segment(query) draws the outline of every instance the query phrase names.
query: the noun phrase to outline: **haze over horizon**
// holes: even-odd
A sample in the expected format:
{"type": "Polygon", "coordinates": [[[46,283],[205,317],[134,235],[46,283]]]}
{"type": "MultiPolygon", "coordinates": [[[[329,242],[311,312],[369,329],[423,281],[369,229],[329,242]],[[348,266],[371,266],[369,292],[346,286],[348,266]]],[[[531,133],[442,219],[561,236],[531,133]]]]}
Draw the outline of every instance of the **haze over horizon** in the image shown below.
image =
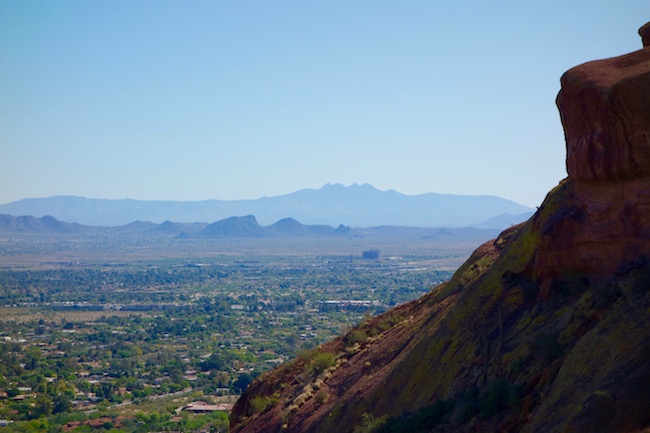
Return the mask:
{"type": "Polygon", "coordinates": [[[339,187],[343,189],[366,188],[381,192],[394,192],[409,197],[420,196],[430,194],[456,196],[465,196],[470,197],[485,196],[502,198],[521,204],[513,200],[493,194],[455,194],[442,192],[430,191],[412,194],[406,194],[393,188],[385,189],[380,189],[369,183],[360,183],[354,182],[350,184],[346,185],[339,182],[328,182],[318,187],[313,188],[309,187],[301,188],[286,193],[282,193],[275,195],[264,195],[252,198],[232,199],[223,199],[216,197],[201,199],[176,200],[172,199],[140,199],[129,197],[119,197],[111,198],[82,196],[74,194],[58,194],[50,196],[38,197],[26,197],[5,203],[0,203],[2,205],[19,202],[25,200],[53,198],[54,197],[77,197],[85,199],[109,200],[110,201],[129,200],[147,202],[157,201],[164,202],[176,202],[180,203],[187,202],[220,201],[226,202],[247,201],[254,201],[260,199],[288,196],[298,192],[307,191],[317,191],[339,187]]]}
{"type": "Polygon", "coordinates": [[[339,184],[328,184],[319,189],[304,189],[286,195],[267,197],[253,200],[157,201],[89,199],[76,196],[56,196],[39,199],[26,199],[6,204],[0,204],[0,215],[43,217],[50,216],[64,222],[98,226],[121,226],[137,221],[146,221],[155,223],[172,222],[180,223],[213,222],[232,217],[253,216],[261,225],[270,225],[288,217],[304,224],[322,224],[336,227],[342,224],[357,227],[390,226],[429,227],[472,227],[504,228],[522,221],[531,214],[532,209],[508,200],[494,196],[474,196],[439,194],[427,194],[408,196],[395,191],[381,191],[368,184],[347,186],[339,184]]]}
{"type": "Polygon", "coordinates": [[[577,64],[641,49],[641,40],[634,30],[650,20],[650,3],[644,0],[552,1],[532,4],[510,1],[484,3],[476,0],[446,4],[419,1],[304,4],[254,2],[232,4],[201,1],[185,4],[174,2],[3,2],[0,6],[0,101],[0,204],[33,197],[76,195],[90,198],[193,201],[210,199],[231,200],[276,196],[329,183],[364,184],[409,195],[428,193],[499,196],[529,206],[539,205],[549,190],[565,177],[565,143],[555,101],[561,74],[577,64]]]}

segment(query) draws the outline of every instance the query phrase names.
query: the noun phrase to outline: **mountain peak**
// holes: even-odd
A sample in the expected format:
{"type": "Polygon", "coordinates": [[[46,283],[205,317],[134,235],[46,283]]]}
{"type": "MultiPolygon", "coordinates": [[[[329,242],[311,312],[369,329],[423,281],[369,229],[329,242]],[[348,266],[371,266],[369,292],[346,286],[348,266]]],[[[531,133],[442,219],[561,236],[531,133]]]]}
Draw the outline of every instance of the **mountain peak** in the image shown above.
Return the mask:
{"type": "Polygon", "coordinates": [[[199,232],[199,236],[206,237],[220,237],[224,236],[249,237],[261,237],[266,236],[266,229],[260,225],[254,215],[247,215],[245,216],[235,216],[226,218],[215,222],[207,226],[199,232]]]}
{"type": "Polygon", "coordinates": [[[381,191],[372,185],[368,183],[359,184],[357,183],[353,183],[347,186],[341,183],[326,183],[320,190],[366,190],[381,191]]]}

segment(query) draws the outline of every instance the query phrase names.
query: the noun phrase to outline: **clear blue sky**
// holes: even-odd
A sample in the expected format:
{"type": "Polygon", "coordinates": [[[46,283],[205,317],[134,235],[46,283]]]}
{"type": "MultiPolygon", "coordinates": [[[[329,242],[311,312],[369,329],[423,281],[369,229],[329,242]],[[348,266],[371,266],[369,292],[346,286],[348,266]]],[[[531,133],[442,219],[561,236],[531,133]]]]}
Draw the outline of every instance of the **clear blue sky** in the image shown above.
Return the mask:
{"type": "Polygon", "coordinates": [[[186,200],[255,198],[320,187],[327,182],[364,183],[409,194],[429,192],[498,195],[531,206],[540,204],[548,190],[565,176],[565,144],[555,101],[561,74],[575,64],[641,49],[637,29],[650,19],[649,0],[445,1],[100,1],[1,1],[0,8],[0,204],[31,196],[80,195],[88,197],[186,200]]]}

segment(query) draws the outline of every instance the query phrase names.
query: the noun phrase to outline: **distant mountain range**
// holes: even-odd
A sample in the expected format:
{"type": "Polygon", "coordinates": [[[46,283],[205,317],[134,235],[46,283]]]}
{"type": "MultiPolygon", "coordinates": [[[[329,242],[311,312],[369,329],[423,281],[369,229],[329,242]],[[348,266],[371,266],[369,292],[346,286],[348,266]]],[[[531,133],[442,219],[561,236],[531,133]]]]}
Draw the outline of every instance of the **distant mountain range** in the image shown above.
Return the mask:
{"type": "Polygon", "coordinates": [[[292,218],[285,218],[267,226],[260,225],[254,216],[231,217],[211,223],[175,223],[167,221],[160,224],[138,221],[120,226],[105,227],[63,222],[49,216],[42,217],[22,216],[16,217],[0,213],[0,234],[45,235],[77,235],[81,237],[98,235],[103,237],[110,236],[144,236],[148,238],[205,239],[244,238],[316,238],[333,237],[346,238],[399,239],[406,241],[421,239],[430,239],[459,241],[471,239],[478,239],[482,241],[493,238],[499,233],[499,229],[471,228],[423,228],[392,226],[382,226],[367,228],[352,228],[348,226],[340,225],[336,228],[328,225],[305,225],[292,218]]]}
{"type": "Polygon", "coordinates": [[[10,215],[0,214],[0,233],[32,233],[36,234],[41,233],[76,233],[84,231],[85,226],[75,223],[70,223],[62,222],[50,216],[39,218],[28,216],[21,216],[15,217],[10,215]]]}
{"type": "MultiPolygon", "coordinates": [[[[38,217],[51,216],[61,221],[97,226],[121,226],[136,221],[190,223],[199,221],[206,222],[223,220],[233,216],[254,215],[262,225],[269,225],[287,218],[293,218],[305,224],[337,226],[341,224],[354,227],[371,227],[385,225],[416,227],[459,227],[504,228],[527,219],[532,215],[533,209],[496,196],[471,196],[429,193],[409,196],[392,190],[381,191],[368,184],[345,186],[338,184],[328,184],[319,189],[304,189],[285,195],[248,200],[159,201],[91,199],[74,196],[58,196],[43,198],[31,198],[0,205],[0,213],[16,216],[27,215],[38,217]]],[[[293,223],[287,221],[270,230],[284,230],[293,223]]]]}
{"type": "Polygon", "coordinates": [[[331,226],[325,225],[305,225],[292,218],[285,218],[267,227],[261,226],[253,215],[241,217],[230,217],[213,223],[207,226],[195,235],[199,237],[227,237],[234,236],[243,237],[296,236],[335,235],[349,233],[351,228],[341,225],[336,229],[331,226]]]}

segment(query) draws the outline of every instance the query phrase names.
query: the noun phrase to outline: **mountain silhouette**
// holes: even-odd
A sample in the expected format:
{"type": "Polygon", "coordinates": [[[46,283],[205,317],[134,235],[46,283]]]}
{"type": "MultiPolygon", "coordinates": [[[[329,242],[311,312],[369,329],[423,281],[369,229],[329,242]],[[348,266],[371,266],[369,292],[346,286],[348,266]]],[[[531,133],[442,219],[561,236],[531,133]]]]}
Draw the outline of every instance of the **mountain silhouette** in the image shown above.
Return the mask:
{"type": "Polygon", "coordinates": [[[136,221],[147,221],[158,223],[169,221],[180,223],[209,222],[242,215],[255,215],[260,224],[269,225],[285,218],[294,218],[304,224],[361,227],[388,225],[419,227],[461,227],[477,225],[504,214],[519,215],[533,210],[514,202],[493,196],[469,196],[431,193],[415,195],[405,195],[392,190],[381,191],[368,184],[344,186],[340,184],[328,184],[319,189],[305,189],[289,194],[252,200],[213,200],[181,202],[177,201],[144,201],[128,199],[117,200],[95,199],[71,196],[57,196],[37,199],[31,198],[0,205],[0,212],[12,215],[52,216],[62,221],[98,226],[120,226],[136,221]]]}

